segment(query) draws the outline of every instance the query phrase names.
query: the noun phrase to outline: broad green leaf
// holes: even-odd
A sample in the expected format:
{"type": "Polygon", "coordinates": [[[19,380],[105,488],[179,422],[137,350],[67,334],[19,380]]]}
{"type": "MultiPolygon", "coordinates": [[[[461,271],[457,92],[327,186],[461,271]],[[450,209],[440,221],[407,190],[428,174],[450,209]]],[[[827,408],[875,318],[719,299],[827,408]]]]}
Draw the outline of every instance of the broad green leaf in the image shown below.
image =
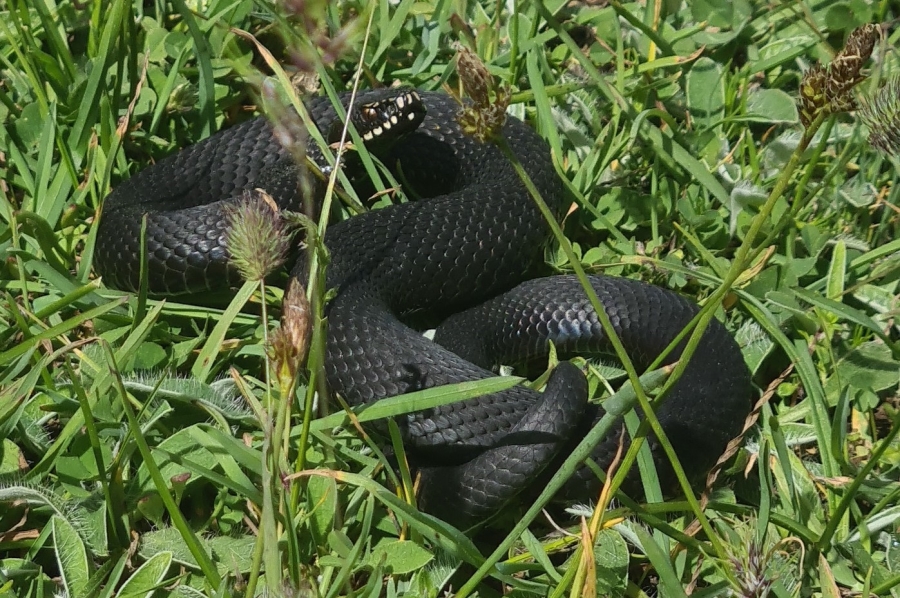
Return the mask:
{"type": "Polygon", "coordinates": [[[757,89],[749,94],[747,98],[746,114],[743,118],[750,121],[777,124],[793,124],[798,122],[798,114],[794,97],[779,89],[757,89]]]}
{"type": "Polygon", "coordinates": [[[701,130],[709,128],[722,120],[725,106],[724,71],[720,64],[707,57],[701,57],[692,66],[686,78],[688,108],[692,119],[701,130]]]}
{"type": "MultiPolygon", "coordinates": [[[[182,429],[152,449],[155,461],[164,479],[170,480],[175,476],[186,473],[192,474],[187,484],[191,486],[203,480],[213,481],[224,488],[230,488],[239,494],[258,502],[261,498],[256,487],[241,469],[236,461],[197,425],[182,429]]],[[[145,491],[152,491],[154,486],[146,467],[141,467],[137,477],[138,485],[145,491]]]]}
{"type": "Polygon", "coordinates": [[[430,552],[414,542],[397,540],[389,540],[380,543],[374,547],[368,558],[369,565],[381,564],[386,571],[399,575],[405,575],[423,567],[433,560],[434,555],[430,552]]]}
{"type": "Polygon", "coordinates": [[[309,517],[313,535],[316,541],[324,544],[325,539],[335,528],[335,516],[338,506],[338,486],[334,479],[322,477],[312,477],[307,481],[306,494],[310,511],[309,517]]]}
{"type": "Polygon", "coordinates": [[[86,548],[81,538],[73,526],[65,519],[57,515],[51,519],[52,533],[54,545],[54,552],[59,568],[62,583],[68,595],[73,597],[84,596],[91,573],[91,567],[89,562],[86,548]]]}
{"type": "Polygon", "coordinates": [[[660,589],[667,596],[671,596],[675,598],[686,598],[682,584],[674,568],[669,556],[669,548],[659,546],[653,536],[637,525],[633,530],[640,540],[644,551],[650,563],[654,568],[659,579],[660,589]]]}
{"type": "Polygon", "coordinates": [[[830,565],[823,554],[820,554],[818,560],[818,570],[820,586],[823,598],[841,598],[841,592],[836,582],[830,565]]]}
{"type": "Polygon", "coordinates": [[[227,419],[232,419],[251,424],[257,421],[244,401],[239,398],[232,379],[223,379],[208,383],[204,383],[192,377],[183,377],[166,375],[159,379],[159,373],[135,372],[123,376],[123,383],[126,389],[148,397],[152,392],[156,399],[180,402],[189,405],[195,405],[222,415],[227,419]]]}
{"type": "Polygon", "coordinates": [[[833,375],[829,378],[827,387],[830,391],[834,391],[834,385],[850,385],[858,389],[866,389],[878,393],[897,387],[900,382],[900,362],[892,356],[890,349],[880,342],[867,342],[853,349],[841,358],[833,375]]]}
{"type": "MultiPolygon", "coordinates": [[[[867,329],[884,342],[890,347],[894,347],[894,342],[884,333],[878,324],[863,312],[839,302],[831,300],[809,290],[799,288],[793,290],[794,295],[817,308],[834,314],[850,322],[867,329]]],[[[780,295],[786,298],[786,293],[780,295]]]]}
{"type": "MultiPolygon", "coordinates": [[[[200,539],[202,546],[208,553],[213,555],[216,567],[221,575],[233,574],[237,572],[246,573],[250,567],[255,540],[254,536],[240,536],[236,537],[214,536],[200,539]]],[[[144,558],[150,558],[162,552],[171,552],[171,557],[175,562],[195,570],[199,568],[178,530],[174,528],[163,528],[142,534],[142,541],[139,552],[144,558]]]]}
{"type": "Polygon", "coordinates": [[[843,240],[839,240],[834,246],[832,257],[827,278],[828,281],[826,295],[827,298],[835,301],[840,301],[844,291],[847,262],[847,248],[846,244],[843,240]]]}
{"type": "Polygon", "coordinates": [[[172,551],[163,551],[155,554],[144,563],[124,582],[116,594],[116,598],[150,598],[162,585],[173,559],[172,551]]]}
{"type": "Polygon", "coordinates": [[[760,48],[757,60],[748,63],[745,69],[750,75],[762,73],[791,62],[808,51],[819,42],[818,37],[811,35],[798,35],[800,36],[778,38],[760,48]]]}
{"type": "Polygon", "coordinates": [[[594,555],[596,570],[598,595],[605,596],[623,595],[627,586],[629,558],[629,551],[628,546],[620,533],[614,529],[601,529],[594,541],[594,555]]]}
{"type": "Polygon", "coordinates": [[[541,565],[545,572],[555,583],[559,583],[563,579],[550,559],[544,547],[531,531],[526,529],[521,536],[523,544],[528,550],[530,558],[533,558],[537,563],[541,565]]]}
{"type": "Polygon", "coordinates": [[[24,457],[16,443],[8,438],[3,438],[0,442],[0,477],[19,472],[24,461],[24,457]]]}
{"type": "Polygon", "coordinates": [[[854,542],[860,540],[863,536],[863,532],[866,537],[871,537],[871,535],[886,529],[895,529],[895,526],[900,519],[900,505],[893,505],[875,514],[869,515],[864,523],[864,529],[859,529],[851,533],[847,538],[847,542],[854,542]]]}

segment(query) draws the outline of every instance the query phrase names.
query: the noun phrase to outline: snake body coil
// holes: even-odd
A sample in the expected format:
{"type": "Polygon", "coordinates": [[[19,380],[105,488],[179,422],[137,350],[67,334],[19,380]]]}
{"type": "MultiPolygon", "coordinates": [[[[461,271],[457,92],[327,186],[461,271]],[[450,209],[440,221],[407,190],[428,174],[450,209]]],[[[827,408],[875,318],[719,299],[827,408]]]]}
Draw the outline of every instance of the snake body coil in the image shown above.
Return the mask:
{"type": "MultiPolygon", "coordinates": [[[[383,91],[361,93],[360,105],[381,107],[386,101],[395,113],[364,108],[355,112],[357,128],[371,125],[364,137],[380,127],[366,117],[415,129],[375,152],[422,200],[372,211],[332,225],[324,238],[331,255],[326,283],[339,291],[328,307],[326,370],[329,387],[355,405],[438,385],[493,376],[491,369],[501,363],[524,363],[545,357],[552,339],[561,355],[580,351],[607,352],[611,349],[578,282],[567,275],[536,279],[549,231],[522,182],[500,150],[463,134],[456,120],[459,105],[443,93],[383,91]],[[407,324],[440,325],[431,343],[407,324]]],[[[147,214],[148,280],[152,293],[187,292],[238,281],[227,260],[224,209],[247,189],[263,188],[285,209],[301,208],[291,159],[275,140],[267,121],[259,119],[223,131],[133,176],[107,197],[97,238],[95,267],[110,285],[132,290],[138,285],[141,219],[147,214]]],[[[400,422],[408,453],[423,475],[419,506],[461,526],[486,518],[525,489],[581,439],[602,411],[588,402],[585,378],[573,365],[563,362],[555,370],[542,394],[522,387],[409,415],[400,422]]],[[[750,408],[750,377],[736,343],[718,322],[712,322],[684,374],[657,414],[683,465],[696,474],[708,469],[740,427],[750,408]]],[[[626,279],[592,276],[591,281],[638,370],[648,367],[697,312],[697,306],[666,290],[626,279]]],[[[509,118],[502,132],[543,197],[558,213],[562,207],[561,187],[544,142],[520,120],[509,118]]],[[[336,115],[327,99],[317,98],[306,105],[319,131],[333,131],[336,115]]],[[[586,468],[567,483],[566,494],[586,499],[599,485],[586,468]]],[[[610,462],[617,436],[599,446],[593,456],[603,468],[610,462]]],[[[671,467],[662,459],[656,459],[663,484],[672,483],[671,467]]],[[[677,361],[681,346],[666,361],[677,361]]]]}

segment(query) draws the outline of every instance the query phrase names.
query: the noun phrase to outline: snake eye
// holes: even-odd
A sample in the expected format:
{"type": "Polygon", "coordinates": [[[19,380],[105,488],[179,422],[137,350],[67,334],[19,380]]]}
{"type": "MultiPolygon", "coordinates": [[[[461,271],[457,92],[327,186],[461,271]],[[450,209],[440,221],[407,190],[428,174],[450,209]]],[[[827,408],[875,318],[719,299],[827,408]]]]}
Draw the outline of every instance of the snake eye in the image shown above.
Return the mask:
{"type": "Polygon", "coordinates": [[[378,117],[378,113],[374,108],[370,107],[365,107],[362,112],[364,118],[369,121],[375,121],[378,117]]]}

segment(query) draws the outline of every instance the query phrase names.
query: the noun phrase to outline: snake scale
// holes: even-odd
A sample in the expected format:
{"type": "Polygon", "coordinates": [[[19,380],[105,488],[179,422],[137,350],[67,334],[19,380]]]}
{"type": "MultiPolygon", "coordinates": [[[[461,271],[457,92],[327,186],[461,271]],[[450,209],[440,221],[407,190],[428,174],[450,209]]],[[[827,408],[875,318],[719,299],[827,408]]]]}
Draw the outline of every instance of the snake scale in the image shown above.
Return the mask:
{"type": "MultiPolygon", "coordinates": [[[[329,388],[354,405],[454,382],[489,378],[499,364],[545,363],[550,340],[562,356],[580,352],[608,353],[612,350],[580,285],[572,276],[540,277],[549,229],[518,175],[497,147],[465,135],[457,121],[459,103],[443,93],[393,89],[362,92],[349,116],[372,152],[420,199],[365,213],[330,225],[324,241],[332,257],[325,276],[328,287],[338,291],[327,307],[326,376],[329,388]],[[412,328],[437,326],[433,343],[412,328]]],[[[95,268],[109,285],[129,291],[139,287],[141,219],[147,215],[148,289],[157,294],[193,292],[241,282],[227,258],[225,209],[248,189],[262,188],[284,209],[302,209],[295,167],[265,119],[257,118],[222,131],[157,163],[120,184],[105,200],[96,241],[95,268]]],[[[462,527],[481,521],[521,494],[528,494],[566,455],[604,412],[588,400],[585,376],[572,364],[562,360],[541,393],[518,385],[510,390],[408,415],[399,421],[408,456],[421,475],[419,507],[462,527]]],[[[687,470],[695,476],[707,470],[739,430],[750,409],[751,377],[736,343],[721,324],[713,320],[685,372],[658,411],[658,418],[687,470]]],[[[697,312],[697,305],[667,290],[627,279],[592,275],[591,282],[639,372],[648,367],[697,312]]],[[[563,192],[544,141],[522,121],[509,117],[501,131],[543,197],[558,215],[563,209],[563,192]]],[[[311,120],[326,136],[341,123],[327,98],[312,98],[306,104],[311,120]]],[[[589,469],[583,467],[562,490],[570,498],[590,498],[600,485],[589,469]]],[[[597,447],[592,456],[601,467],[609,465],[618,441],[617,433],[597,447]]],[[[651,442],[663,486],[674,481],[671,467],[655,442],[651,442]]],[[[300,259],[292,275],[304,276],[305,264],[300,259]]],[[[310,149],[310,160],[320,165],[318,150],[310,149]]],[[[669,364],[680,356],[680,347],[666,359],[669,364]]]]}

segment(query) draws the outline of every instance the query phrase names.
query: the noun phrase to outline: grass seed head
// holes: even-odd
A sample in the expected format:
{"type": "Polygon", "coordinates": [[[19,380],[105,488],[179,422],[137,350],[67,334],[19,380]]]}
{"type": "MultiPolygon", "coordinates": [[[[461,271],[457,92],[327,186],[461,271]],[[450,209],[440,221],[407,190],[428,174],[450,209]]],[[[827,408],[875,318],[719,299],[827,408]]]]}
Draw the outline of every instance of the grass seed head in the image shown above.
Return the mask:
{"type": "Polygon", "coordinates": [[[195,109],[198,99],[198,91],[195,85],[183,83],[176,86],[173,90],[166,105],[166,112],[173,113],[185,114],[195,109]]]}
{"type": "Polygon", "coordinates": [[[327,14],[329,3],[325,0],[282,0],[282,5],[286,14],[291,18],[294,36],[288,54],[293,65],[302,72],[315,73],[319,64],[332,64],[349,51],[350,43],[359,31],[354,18],[335,32],[331,32],[328,25],[327,14]]]}
{"type": "Polygon", "coordinates": [[[226,241],[232,264],[237,267],[244,279],[260,281],[285,263],[290,249],[291,235],[280,215],[279,210],[270,196],[259,190],[247,191],[242,199],[227,210],[229,225],[226,241]]]}
{"type": "Polygon", "coordinates": [[[870,57],[881,32],[880,26],[873,24],[867,24],[856,29],[851,33],[844,48],[827,66],[817,63],[805,72],[800,85],[800,115],[802,124],[807,128],[820,114],[829,115],[854,110],[858,106],[851,90],[866,77],[862,73],[862,67],[870,57]]]}
{"type": "Polygon", "coordinates": [[[733,595],[742,598],[765,598],[769,593],[775,580],[767,572],[767,558],[756,542],[752,541],[745,547],[746,552],[740,555],[733,555],[728,558],[735,576],[736,585],[732,590],[733,595]]]}
{"type": "Polygon", "coordinates": [[[263,82],[260,91],[265,104],[266,113],[272,124],[273,134],[277,140],[294,159],[296,163],[301,164],[305,161],[309,132],[301,118],[293,108],[282,102],[278,94],[277,87],[272,80],[268,79],[263,82]]]}
{"type": "Polygon", "coordinates": [[[478,56],[463,46],[457,45],[457,60],[458,74],[466,96],[472,100],[471,104],[463,107],[459,117],[459,122],[464,132],[483,142],[495,138],[500,134],[506,119],[506,111],[510,102],[510,92],[507,86],[498,86],[493,77],[478,56]]]}
{"type": "Polygon", "coordinates": [[[291,277],[283,300],[283,313],[280,327],[276,329],[270,337],[267,353],[274,370],[280,379],[291,380],[295,379],[300,365],[306,361],[312,330],[311,308],[302,283],[295,277],[291,277]]]}
{"type": "Polygon", "coordinates": [[[863,100],[860,111],[861,118],[866,124],[870,130],[869,141],[871,145],[889,154],[900,155],[900,77],[895,77],[885,85],[871,98],[863,100]]]}

